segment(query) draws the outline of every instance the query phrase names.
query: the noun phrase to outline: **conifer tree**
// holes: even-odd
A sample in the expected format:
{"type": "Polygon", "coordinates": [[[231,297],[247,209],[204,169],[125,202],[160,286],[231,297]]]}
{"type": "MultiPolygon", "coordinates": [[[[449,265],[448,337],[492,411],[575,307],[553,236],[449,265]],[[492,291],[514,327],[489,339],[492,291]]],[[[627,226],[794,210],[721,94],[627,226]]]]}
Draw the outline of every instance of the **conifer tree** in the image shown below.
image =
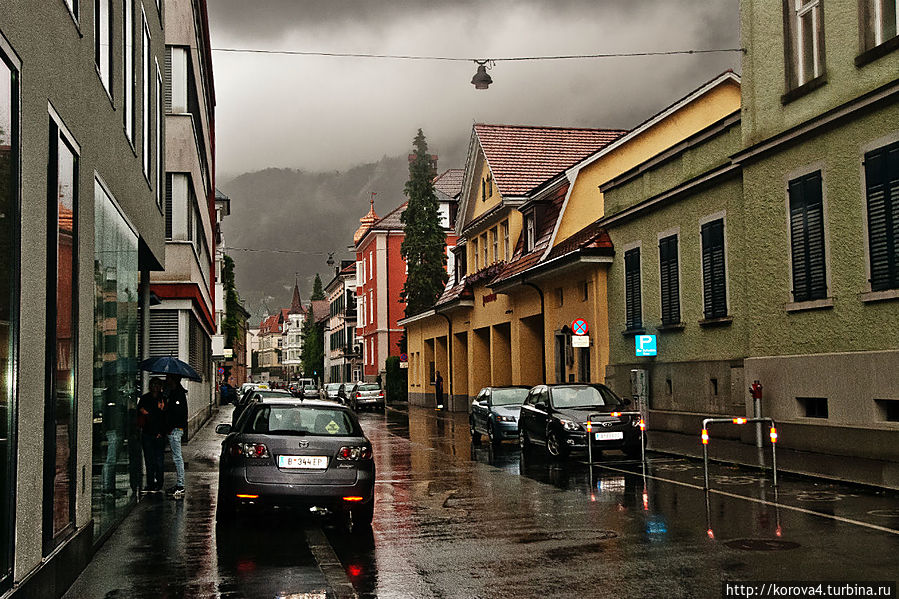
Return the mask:
{"type": "Polygon", "coordinates": [[[438,202],[433,183],[434,174],[426,139],[420,128],[413,142],[414,157],[409,166],[409,179],[405,185],[404,192],[408,199],[407,206],[401,217],[405,230],[400,252],[409,267],[401,298],[406,304],[405,315],[410,316],[430,309],[441,294],[447,282],[445,233],[440,224],[438,202]]]}
{"type": "Polygon", "coordinates": [[[317,273],[314,280],[313,289],[311,297],[311,300],[322,300],[326,299],[323,289],[323,285],[321,280],[319,274],[317,273]]]}

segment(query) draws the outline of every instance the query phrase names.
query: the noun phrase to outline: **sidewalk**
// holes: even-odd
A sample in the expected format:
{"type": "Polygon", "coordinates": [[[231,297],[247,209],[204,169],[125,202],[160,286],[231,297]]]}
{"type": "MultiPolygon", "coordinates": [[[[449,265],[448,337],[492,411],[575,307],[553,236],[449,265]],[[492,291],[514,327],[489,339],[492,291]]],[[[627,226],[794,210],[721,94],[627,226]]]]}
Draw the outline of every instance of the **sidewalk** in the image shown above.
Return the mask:
{"type": "MultiPolygon", "coordinates": [[[[899,463],[887,461],[816,453],[794,450],[778,445],[777,450],[778,471],[818,478],[893,490],[899,490],[899,463]]],[[[648,449],[654,452],[702,459],[703,454],[700,436],[662,431],[648,431],[648,449]]],[[[708,447],[710,461],[732,463],[750,467],[760,467],[759,451],[755,446],[732,440],[712,438],[708,447]]],[[[410,405],[404,401],[386,405],[388,410],[408,414],[410,405]]],[[[771,467],[771,445],[766,442],[762,456],[764,465],[771,467]]]]}

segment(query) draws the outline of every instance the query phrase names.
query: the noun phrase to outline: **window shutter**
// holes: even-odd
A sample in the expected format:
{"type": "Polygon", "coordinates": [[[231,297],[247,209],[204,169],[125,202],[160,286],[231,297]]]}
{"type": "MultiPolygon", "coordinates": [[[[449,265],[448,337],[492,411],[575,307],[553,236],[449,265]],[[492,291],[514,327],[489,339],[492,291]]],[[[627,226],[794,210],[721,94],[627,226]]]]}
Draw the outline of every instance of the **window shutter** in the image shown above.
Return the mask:
{"type": "Polygon", "coordinates": [[[169,241],[173,236],[173,223],[172,219],[173,201],[173,192],[172,188],[173,184],[173,177],[171,173],[166,173],[165,198],[165,236],[169,241]]]}
{"type": "Polygon", "coordinates": [[[727,316],[725,259],[724,246],[724,221],[720,219],[705,224],[701,227],[704,304],[704,313],[706,318],[718,318],[727,316]]]}
{"type": "Polygon", "coordinates": [[[640,248],[635,248],[625,252],[625,267],[626,317],[626,328],[629,330],[642,328],[641,294],[640,277],[640,248]]]}
{"type": "Polygon", "coordinates": [[[679,323],[681,318],[680,313],[678,260],[678,239],[676,234],[659,240],[661,296],[662,325],[679,323]]]}
{"type": "Polygon", "coordinates": [[[789,182],[791,250],[793,277],[793,301],[806,301],[825,298],[827,294],[824,239],[824,228],[821,173],[817,172],[789,182]]]}
{"type": "Polygon", "coordinates": [[[177,310],[150,310],[150,355],[156,357],[172,356],[177,358],[179,354],[179,315],[177,310]]]}
{"type": "Polygon", "coordinates": [[[899,142],[865,155],[865,165],[870,267],[871,274],[870,279],[872,292],[899,288],[899,244],[896,239],[896,230],[899,223],[899,142]]]}
{"type": "Polygon", "coordinates": [[[166,46],[164,58],[164,76],[164,108],[166,113],[172,113],[172,46],[166,46]]]}

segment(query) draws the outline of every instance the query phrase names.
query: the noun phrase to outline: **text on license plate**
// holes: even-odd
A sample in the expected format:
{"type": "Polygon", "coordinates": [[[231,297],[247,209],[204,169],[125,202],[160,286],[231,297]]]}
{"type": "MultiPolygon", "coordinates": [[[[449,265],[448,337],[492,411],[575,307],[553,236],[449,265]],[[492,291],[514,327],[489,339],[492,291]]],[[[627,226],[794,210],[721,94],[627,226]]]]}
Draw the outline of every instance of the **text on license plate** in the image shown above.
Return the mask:
{"type": "Polygon", "coordinates": [[[600,441],[620,440],[623,439],[623,431],[616,431],[614,432],[599,432],[595,433],[595,440],[600,441]]]}
{"type": "Polygon", "coordinates": [[[280,468],[299,469],[323,469],[327,468],[328,460],[327,456],[294,456],[280,455],[278,458],[278,465],[280,468]]]}

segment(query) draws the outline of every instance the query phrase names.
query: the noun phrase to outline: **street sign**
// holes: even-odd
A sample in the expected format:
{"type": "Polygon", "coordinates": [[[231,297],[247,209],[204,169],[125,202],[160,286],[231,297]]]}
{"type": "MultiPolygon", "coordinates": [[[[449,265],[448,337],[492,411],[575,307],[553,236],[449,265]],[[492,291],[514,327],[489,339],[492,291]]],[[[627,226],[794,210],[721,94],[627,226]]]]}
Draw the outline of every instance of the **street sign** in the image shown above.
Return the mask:
{"type": "Polygon", "coordinates": [[[225,348],[224,351],[224,357],[227,358],[233,358],[233,349],[229,348],[225,348]]]}
{"type": "Polygon", "coordinates": [[[657,356],[657,342],[656,335],[635,335],[635,342],[636,356],[640,357],[643,356],[657,356]]]}
{"type": "Polygon", "coordinates": [[[408,357],[407,353],[401,353],[399,357],[400,358],[400,362],[408,362],[408,357]]]}
{"type": "Polygon", "coordinates": [[[588,325],[585,319],[579,318],[572,321],[571,326],[572,334],[575,336],[583,336],[587,335],[588,331],[588,325]]]}
{"type": "Polygon", "coordinates": [[[572,343],[572,347],[577,348],[584,348],[589,347],[589,336],[585,335],[573,335],[571,338],[572,343]]]}
{"type": "Polygon", "coordinates": [[[220,375],[224,374],[224,368],[220,367],[217,370],[218,374],[220,375]]]}
{"type": "Polygon", "coordinates": [[[399,368],[402,369],[408,369],[409,366],[408,361],[401,361],[399,364],[399,368]]]}

